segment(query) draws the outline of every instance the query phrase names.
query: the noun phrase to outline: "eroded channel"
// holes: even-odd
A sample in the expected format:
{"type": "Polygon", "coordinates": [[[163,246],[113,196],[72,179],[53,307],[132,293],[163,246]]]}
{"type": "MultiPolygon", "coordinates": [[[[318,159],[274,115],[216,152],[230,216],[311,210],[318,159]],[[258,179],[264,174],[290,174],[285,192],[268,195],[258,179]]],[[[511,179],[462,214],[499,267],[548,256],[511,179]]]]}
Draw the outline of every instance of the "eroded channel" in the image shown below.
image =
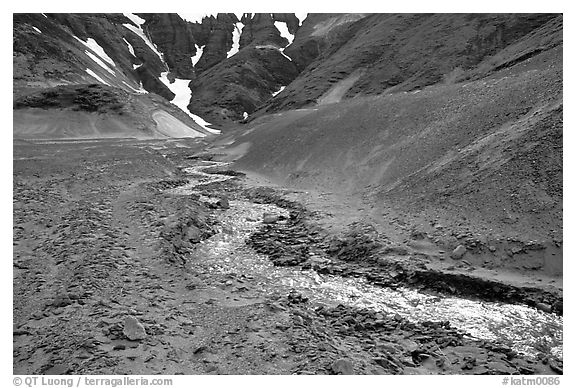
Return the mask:
{"type": "MultiPolygon", "coordinates": [[[[273,293],[296,291],[308,297],[312,303],[335,306],[339,304],[372,309],[376,311],[396,314],[413,321],[449,321],[452,325],[467,333],[470,337],[497,342],[508,346],[516,351],[532,357],[542,352],[551,354],[559,358],[563,358],[563,317],[553,314],[548,314],[527,306],[471,300],[446,296],[441,297],[425,294],[409,288],[393,289],[375,286],[362,279],[320,274],[313,270],[302,270],[290,267],[277,267],[265,256],[256,253],[245,244],[245,239],[262,225],[262,217],[265,212],[288,216],[286,210],[273,205],[237,200],[230,202],[230,208],[218,214],[221,231],[198,245],[196,254],[202,258],[201,265],[213,273],[242,275],[252,280],[262,295],[273,293]]],[[[170,190],[175,194],[185,195],[198,194],[197,188],[205,184],[228,180],[230,176],[207,174],[205,170],[226,165],[218,162],[204,162],[197,166],[184,169],[190,176],[189,184],[170,190]]],[[[216,201],[216,198],[203,197],[204,201],[216,201]]]]}

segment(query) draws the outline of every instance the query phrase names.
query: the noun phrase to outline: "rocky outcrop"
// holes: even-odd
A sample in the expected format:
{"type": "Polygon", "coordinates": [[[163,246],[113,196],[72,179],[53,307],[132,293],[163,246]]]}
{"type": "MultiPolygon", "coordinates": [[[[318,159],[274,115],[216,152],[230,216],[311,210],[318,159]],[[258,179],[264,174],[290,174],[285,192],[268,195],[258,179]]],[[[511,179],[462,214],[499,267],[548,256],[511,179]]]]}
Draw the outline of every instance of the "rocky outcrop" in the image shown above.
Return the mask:
{"type": "Polygon", "coordinates": [[[274,22],[275,21],[274,14],[255,14],[251,17],[250,14],[245,14],[241,21],[245,25],[240,40],[240,47],[244,48],[250,45],[265,45],[272,44],[281,47],[285,47],[289,42],[281,36],[279,30],[275,27],[274,22]]]}
{"type": "Polygon", "coordinates": [[[176,14],[137,14],[141,17],[146,20],[143,27],[150,35],[151,39],[162,54],[167,65],[170,70],[177,78],[190,79],[194,77],[194,68],[190,58],[196,54],[196,41],[191,23],[185,22],[181,17],[176,14]]]}
{"type": "Polygon", "coordinates": [[[235,14],[218,14],[217,17],[210,16],[202,20],[201,30],[204,34],[205,38],[202,43],[205,45],[202,56],[196,65],[197,72],[202,72],[216,65],[227,58],[227,52],[231,49],[233,42],[233,33],[235,24],[238,20],[235,14]]]}
{"type": "Polygon", "coordinates": [[[229,123],[243,119],[243,112],[251,113],[267,101],[272,98],[272,93],[278,90],[281,86],[289,84],[298,74],[294,64],[284,56],[275,47],[265,46],[260,48],[250,47],[243,50],[207,71],[190,84],[193,92],[188,110],[203,117],[212,122],[229,123]]]}

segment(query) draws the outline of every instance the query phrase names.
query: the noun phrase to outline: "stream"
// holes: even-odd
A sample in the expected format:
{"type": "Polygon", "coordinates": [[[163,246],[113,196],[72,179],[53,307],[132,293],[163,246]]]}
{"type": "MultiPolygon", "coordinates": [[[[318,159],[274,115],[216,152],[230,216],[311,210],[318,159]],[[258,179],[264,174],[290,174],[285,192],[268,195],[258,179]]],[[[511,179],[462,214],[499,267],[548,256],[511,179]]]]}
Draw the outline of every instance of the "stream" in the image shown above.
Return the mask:
{"type": "MultiPolygon", "coordinates": [[[[302,270],[291,267],[275,267],[267,257],[256,253],[244,243],[247,237],[261,226],[263,213],[271,213],[288,216],[288,211],[274,205],[260,204],[239,200],[231,201],[230,208],[218,214],[221,232],[197,245],[196,254],[202,257],[202,265],[212,273],[241,275],[251,280],[251,284],[256,284],[261,295],[269,295],[273,293],[296,291],[309,298],[311,303],[330,305],[343,304],[360,308],[368,308],[375,311],[396,314],[412,321],[450,321],[451,325],[467,333],[470,337],[498,342],[530,357],[534,357],[539,353],[549,353],[559,358],[563,358],[563,318],[557,315],[545,313],[529,306],[471,300],[448,296],[441,297],[425,294],[409,288],[391,289],[372,285],[363,279],[319,274],[313,270],[302,270]]],[[[200,194],[195,188],[209,183],[225,181],[233,177],[204,172],[215,167],[224,167],[226,163],[202,161],[198,166],[183,169],[189,176],[189,183],[169,191],[176,195],[200,194]]],[[[219,199],[201,196],[201,201],[214,202],[219,199]]]]}

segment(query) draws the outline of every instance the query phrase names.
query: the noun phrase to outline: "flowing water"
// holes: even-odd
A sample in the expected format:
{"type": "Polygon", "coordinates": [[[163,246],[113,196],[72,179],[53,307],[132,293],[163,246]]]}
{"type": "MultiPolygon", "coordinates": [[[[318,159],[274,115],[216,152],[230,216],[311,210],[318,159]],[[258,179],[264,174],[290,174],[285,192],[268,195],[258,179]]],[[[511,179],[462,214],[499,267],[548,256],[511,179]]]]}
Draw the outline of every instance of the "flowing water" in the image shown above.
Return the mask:
{"type": "MultiPolygon", "coordinates": [[[[262,225],[261,220],[264,212],[287,215],[287,211],[273,205],[252,203],[247,201],[230,201],[230,208],[220,213],[219,218],[222,231],[198,245],[196,254],[202,257],[203,266],[214,273],[242,275],[253,280],[262,294],[297,291],[309,298],[311,302],[328,305],[342,304],[385,312],[396,313],[412,321],[450,321],[452,325],[466,332],[472,337],[499,342],[509,346],[513,349],[529,356],[535,356],[538,352],[550,353],[562,359],[563,318],[554,314],[547,314],[528,306],[478,301],[446,296],[442,297],[429,295],[407,288],[391,289],[372,285],[363,279],[319,274],[313,270],[301,270],[289,267],[275,267],[267,257],[256,253],[245,244],[245,239],[262,225]]],[[[205,162],[200,165],[184,169],[190,176],[190,182],[186,185],[170,190],[177,195],[197,194],[196,187],[210,183],[227,180],[229,176],[209,174],[204,170],[225,165],[218,162],[205,162]]],[[[216,201],[216,198],[200,197],[207,201],[216,201]]]]}

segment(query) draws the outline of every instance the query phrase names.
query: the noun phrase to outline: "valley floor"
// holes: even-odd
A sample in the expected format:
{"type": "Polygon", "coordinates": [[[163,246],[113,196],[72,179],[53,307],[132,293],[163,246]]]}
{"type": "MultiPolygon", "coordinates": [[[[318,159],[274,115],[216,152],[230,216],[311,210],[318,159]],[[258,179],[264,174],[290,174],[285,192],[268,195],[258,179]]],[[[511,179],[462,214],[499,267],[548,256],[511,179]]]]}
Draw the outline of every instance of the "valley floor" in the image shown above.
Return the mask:
{"type": "Polygon", "coordinates": [[[387,250],[377,238],[385,223],[374,219],[369,205],[327,193],[284,190],[254,175],[244,176],[204,151],[202,139],[150,141],[120,140],[15,142],[13,175],[14,281],[14,374],[562,374],[562,302],[561,277],[507,275],[454,260],[432,261],[422,238],[408,255],[398,247],[404,238],[399,221],[389,221],[387,237],[396,244],[387,250]]]}

